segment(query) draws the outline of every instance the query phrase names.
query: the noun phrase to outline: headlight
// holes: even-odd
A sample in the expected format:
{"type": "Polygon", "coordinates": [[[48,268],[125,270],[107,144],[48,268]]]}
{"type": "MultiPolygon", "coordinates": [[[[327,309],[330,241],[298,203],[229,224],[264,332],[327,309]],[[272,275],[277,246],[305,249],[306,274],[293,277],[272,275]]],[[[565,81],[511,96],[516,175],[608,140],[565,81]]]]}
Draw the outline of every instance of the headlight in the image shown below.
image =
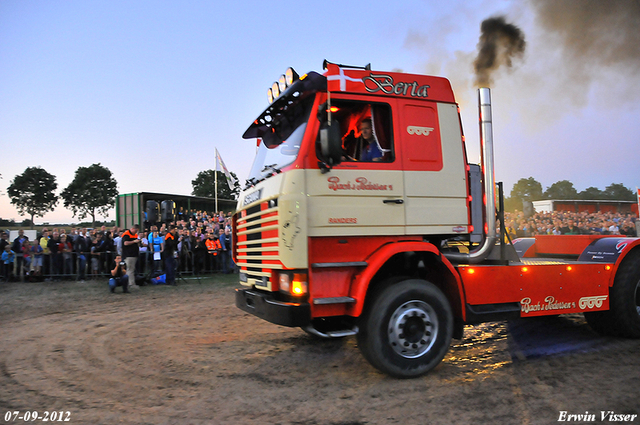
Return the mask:
{"type": "Polygon", "coordinates": [[[278,82],[274,82],[272,85],[271,89],[274,99],[280,96],[280,91],[279,84],[278,82]]]}
{"type": "Polygon", "coordinates": [[[283,93],[286,89],[287,87],[285,74],[281,75],[278,81],[280,93],[283,93]]]}
{"type": "Polygon", "coordinates": [[[286,70],[285,75],[286,86],[288,86],[293,85],[291,84],[300,78],[294,69],[290,67],[286,70]]]}

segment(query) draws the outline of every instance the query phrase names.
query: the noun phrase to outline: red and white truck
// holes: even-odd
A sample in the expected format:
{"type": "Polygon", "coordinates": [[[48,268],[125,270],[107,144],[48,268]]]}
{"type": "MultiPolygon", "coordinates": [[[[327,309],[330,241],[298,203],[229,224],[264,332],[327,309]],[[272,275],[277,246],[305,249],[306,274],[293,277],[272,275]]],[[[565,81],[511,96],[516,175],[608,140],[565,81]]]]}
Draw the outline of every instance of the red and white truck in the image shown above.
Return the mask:
{"type": "Polygon", "coordinates": [[[236,290],[236,306],[274,324],[301,328],[322,338],[355,335],[364,357],[378,369],[395,377],[414,377],[426,373],[442,360],[453,338],[462,338],[464,325],[516,317],[584,313],[589,324],[600,333],[640,338],[640,238],[585,236],[541,236],[504,243],[505,233],[497,233],[501,210],[497,210],[494,174],[490,90],[478,89],[482,156],[480,166],[468,162],[458,105],[449,81],[439,77],[380,71],[325,62],[323,73],[310,72],[299,77],[291,68],[269,90],[270,104],[244,133],[244,139],[258,138],[259,146],[246,186],[240,195],[234,219],[234,258],[240,269],[241,288],[236,290]]]}

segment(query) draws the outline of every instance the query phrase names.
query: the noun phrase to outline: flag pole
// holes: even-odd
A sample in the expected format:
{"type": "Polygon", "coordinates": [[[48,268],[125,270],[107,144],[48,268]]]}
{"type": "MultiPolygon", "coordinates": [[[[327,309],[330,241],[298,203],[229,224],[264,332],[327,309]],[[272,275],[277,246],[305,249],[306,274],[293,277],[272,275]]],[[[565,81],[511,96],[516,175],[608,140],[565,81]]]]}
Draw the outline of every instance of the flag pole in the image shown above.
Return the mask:
{"type": "Polygon", "coordinates": [[[214,172],[214,176],[215,186],[214,191],[215,189],[215,214],[218,214],[218,182],[217,175],[218,169],[217,171],[218,166],[217,161],[216,159],[216,169],[214,172]]]}

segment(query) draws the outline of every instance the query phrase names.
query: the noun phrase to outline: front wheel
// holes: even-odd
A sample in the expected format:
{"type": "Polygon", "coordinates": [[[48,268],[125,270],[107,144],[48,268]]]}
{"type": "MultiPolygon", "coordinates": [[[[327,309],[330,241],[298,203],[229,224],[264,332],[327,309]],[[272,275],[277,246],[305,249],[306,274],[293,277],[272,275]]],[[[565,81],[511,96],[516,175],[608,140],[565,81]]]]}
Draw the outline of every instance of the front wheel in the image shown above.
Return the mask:
{"type": "Polygon", "coordinates": [[[420,376],[437,366],[447,352],[453,333],[453,317],[448,300],[436,286],[424,280],[410,279],[390,285],[379,293],[360,318],[358,338],[358,345],[365,358],[377,369],[394,377],[409,378],[420,376]]]}

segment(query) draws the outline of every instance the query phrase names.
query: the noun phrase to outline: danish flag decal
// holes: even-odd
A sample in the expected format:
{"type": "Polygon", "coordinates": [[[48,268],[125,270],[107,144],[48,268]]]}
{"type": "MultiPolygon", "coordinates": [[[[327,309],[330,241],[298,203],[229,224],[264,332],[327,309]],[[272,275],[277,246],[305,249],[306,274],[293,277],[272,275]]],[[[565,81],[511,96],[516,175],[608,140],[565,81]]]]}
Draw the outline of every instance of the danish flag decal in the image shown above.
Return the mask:
{"type": "Polygon", "coordinates": [[[327,64],[327,83],[329,91],[347,91],[348,86],[352,92],[354,90],[358,91],[364,89],[364,83],[361,78],[356,78],[348,75],[344,69],[334,64],[327,64]]]}

